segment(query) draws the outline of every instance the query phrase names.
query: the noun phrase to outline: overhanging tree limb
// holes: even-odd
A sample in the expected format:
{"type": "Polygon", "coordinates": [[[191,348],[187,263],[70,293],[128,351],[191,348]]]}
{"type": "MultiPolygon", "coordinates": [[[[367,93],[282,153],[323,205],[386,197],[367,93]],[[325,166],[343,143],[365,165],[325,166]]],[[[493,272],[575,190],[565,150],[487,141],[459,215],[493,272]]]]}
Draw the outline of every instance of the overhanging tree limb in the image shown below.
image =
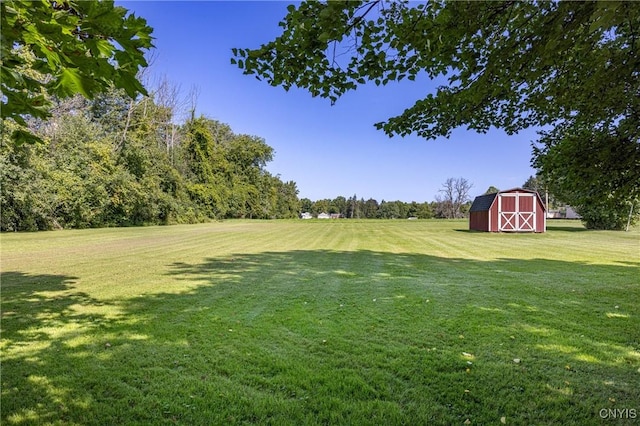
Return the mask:
{"type": "Polygon", "coordinates": [[[145,51],[153,47],[151,34],[152,30],[143,19],[127,13],[125,8],[114,5],[114,1],[59,1],[39,0],[35,1],[4,1],[0,3],[1,25],[1,59],[2,119],[11,119],[24,126],[24,117],[46,118],[50,115],[49,110],[51,97],[65,98],[79,93],[89,98],[112,87],[123,89],[131,97],[147,93],[137,77],[138,70],[146,66],[145,51]]]}
{"type": "Polygon", "coordinates": [[[447,75],[454,86],[467,89],[451,92],[442,87],[419,101],[400,115],[376,126],[390,135],[416,133],[426,138],[448,135],[451,129],[464,125],[482,131],[491,126],[505,128],[510,134],[530,126],[551,124],[565,120],[598,121],[612,114],[623,114],[624,102],[602,93],[598,86],[605,82],[614,93],[621,93],[626,82],[638,88],[638,53],[635,48],[636,29],[640,23],[640,2],[448,2],[435,1],[424,4],[391,1],[385,10],[376,2],[369,3],[365,14],[354,13],[364,6],[363,2],[322,3],[304,2],[297,8],[291,7],[283,23],[283,35],[257,49],[235,49],[234,60],[245,72],[286,88],[296,86],[309,90],[314,95],[336,100],[344,93],[370,81],[386,82],[415,77],[423,71],[430,76],[447,75]],[[352,31],[358,38],[359,42],[346,70],[335,67],[326,48],[330,42],[340,44],[352,31]],[[392,60],[387,54],[389,47],[396,53],[392,60]],[[377,6],[378,10],[373,15],[370,9],[377,6]],[[610,77],[612,70],[616,76],[615,80],[610,77]],[[496,111],[494,105],[503,105],[496,111]]]}

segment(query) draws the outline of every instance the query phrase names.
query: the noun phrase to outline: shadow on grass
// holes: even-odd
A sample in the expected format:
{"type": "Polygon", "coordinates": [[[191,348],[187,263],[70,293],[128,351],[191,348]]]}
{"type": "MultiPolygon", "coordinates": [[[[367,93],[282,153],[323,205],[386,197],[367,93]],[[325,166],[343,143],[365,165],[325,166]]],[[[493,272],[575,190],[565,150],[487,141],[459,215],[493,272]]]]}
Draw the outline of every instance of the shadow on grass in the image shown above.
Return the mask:
{"type": "Polygon", "coordinates": [[[55,275],[30,275],[18,272],[0,273],[0,283],[2,287],[2,295],[1,308],[3,324],[3,341],[9,342],[14,339],[23,337],[34,323],[45,325],[52,318],[62,318],[68,310],[69,306],[78,303],[92,303],[86,294],[80,293],[68,294],[69,290],[78,277],[74,277],[55,275]],[[12,327],[7,327],[8,323],[12,327]]]}
{"type": "Polygon", "coordinates": [[[572,232],[570,233],[579,232],[585,232],[589,231],[593,232],[593,230],[590,230],[586,228],[581,224],[576,224],[576,226],[565,226],[550,224],[548,222],[547,227],[547,232],[572,232]]]}
{"type": "Polygon", "coordinates": [[[165,272],[186,289],[182,293],[146,295],[105,303],[76,290],[73,276],[31,276],[15,272],[2,273],[2,424],[66,423],[71,424],[218,424],[235,423],[284,424],[407,424],[498,423],[503,415],[512,424],[598,424],[601,408],[635,408],[640,397],[640,313],[637,262],[625,266],[584,264],[543,259],[485,261],[360,250],[352,252],[315,250],[241,254],[207,259],[197,264],[173,263],[165,272]]]}
{"type": "Polygon", "coordinates": [[[76,334],[83,335],[87,333],[87,323],[89,319],[85,316],[71,315],[73,305],[100,304],[84,293],[71,291],[78,277],[58,275],[32,275],[19,272],[2,272],[0,276],[0,281],[2,292],[1,309],[2,387],[2,424],[40,424],[65,420],[64,412],[68,409],[82,412],[82,407],[77,406],[73,398],[60,398],[59,386],[62,378],[53,367],[60,363],[68,364],[72,361],[64,347],[64,341],[76,334]],[[56,331],[74,323],[82,326],[82,330],[78,329],[65,334],[61,340],[56,335],[56,331]],[[19,418],[11,416],[20,411],[27,415],[19,418]]]}

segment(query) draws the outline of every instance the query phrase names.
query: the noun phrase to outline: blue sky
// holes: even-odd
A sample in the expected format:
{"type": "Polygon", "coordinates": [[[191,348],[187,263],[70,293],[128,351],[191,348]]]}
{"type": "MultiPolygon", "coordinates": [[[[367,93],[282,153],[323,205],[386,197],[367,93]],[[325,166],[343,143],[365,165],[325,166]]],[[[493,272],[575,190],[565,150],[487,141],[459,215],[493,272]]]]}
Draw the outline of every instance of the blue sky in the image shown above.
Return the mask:
{"type": "Polygon", "coordinates": [[[462,128],[455,130],[449,139],[425,140],[414,136],[390,138],[374,128],[373,124],[399,114],[417,100],[434,91],[436,84],[426,78],[378,87],[371,83],[345,95],[333,107],[327,99],[314,98],[306,91],[293,89],[288,92],[246,75],[230,62],[232,48],[256,48],[280,35],[278,23],[286,14],[287,2],[214,2],[122,1],[118,3],[137,15],[145,18],[154,29],[155,59],[149,72],[151,81],[164,78],[187,93],[191,87],[197,87],[199,94],[196,113],[229,124],[234,132],[260,136],[275,150],[275,158],[267,167],[270,172],[297,183],[300,197],[314,200],[339,196],[408,201],[433,201],[447,177],[464,177],[473,184],[471,196],[480,195],[491,185],[504,189],[520,186],[535,172],[530,166],[531,142],[537,137],[533,129],[511,137],[498,129],[482,135],[462,128]]]}

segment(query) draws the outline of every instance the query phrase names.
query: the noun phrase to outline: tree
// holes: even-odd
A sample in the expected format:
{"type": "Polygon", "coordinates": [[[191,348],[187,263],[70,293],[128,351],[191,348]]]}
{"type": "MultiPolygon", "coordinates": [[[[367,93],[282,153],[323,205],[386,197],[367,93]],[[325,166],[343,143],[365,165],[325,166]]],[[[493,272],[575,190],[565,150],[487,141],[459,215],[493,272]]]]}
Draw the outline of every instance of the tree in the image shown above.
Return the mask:
{"type": "Polygon", "coordinates": [[[0,167],[0,231],[6,231],[197,222],[212,218],[248,217],[269,218],[295,217],[299,209],[296,182],[284,182],[266,171],[266,163],[272,159],[273,151],[260,137],[234,134],[228,125],[204,118],[193,119],[184,125],[175,125],[176,140],[184,141],[167,152],[166,133],[170,110],[163,104],[157,104],[152,95],[131,101],[119,90],[110,90],[89,101],[79,95],[54,102],[50,119],[29,119],[29,129],[43,142],[36,144],[18,144],[10,142],[10,136],[18,124],[11,120],[1,120],[0,167]]]}
{"type": "Polygon", "coordinates": [[[550,191],[557,197],[574,207],[581,216],[587,228],[600,229],[624,229],[631,213],[635,210],[636,214],[631,220],[637,219],[638,205],[640,198],[640,145],[637,139],[629,138],[613,129],[588,127],[566,131],[563,125],[543,133],[539,144],[534,149],[534,162],[550,191]]]}
{"type": "Polygon", "coordinates": [[[351,219],[355,218],[358,219],[360,218],[360,204],[358,201],[356,194],[354,194],[348,201],[347,212],[345,216],[351,219]]]}
{"type": "Polygon", "coordinates": [[[346,92],[370,81],[382,84],[406,78],[414,79],[425,72],[429,77],[448,76],[450,85],[437,88],[437,93],[420,100],[401,115],[377,126],[390,134],[407,134],[414,131],[427,138],[450,134],[451,129],[465,124],[475,130],[486,131],[492,124],[512,132],[534,125],[551,124],[563,120],[599,121],[626,115],[628,106],[638,109],[637,90],[639,86],[637,40],[640,35],[640,5],[636,2],[447,2],[435,1],[422,4],[376,0],[367,2],[302,2],[298,7],[288,6],[289,13],[282,22],[283,35],[257,49],[234,49],[234,62],[248,74],[253,74],[273,85],[303,87],[316,96],[327,97],[334,101],[346,92]]]}
{"type": "Polygon", "coordinates": [[[313,207],[313,201],[312,201],[308,198],[303,198],[299,200],[300,204],[300,208],[301,212],[304,212],[309,213],[312,211],[313,207]]]}
{"type": "Polygon", "coordinates": [[[365,218],[376,218],[378,214],[379,206],[379,204],[376,199],[370,198],[369,199],[363,202],[363,214],[365,218]]]}
{"type": "Polygon", "coordinates": [[[538,174],[535,176],[531,176],[523,183],[522,188],[536,191],[544,201],[546,206],[548,210],[563,208],[561,207],[566,207],[566,203],[560,202],[554,194],[549,191],[549,187],[542,176],[538,174]]]}
{"type": "MultiPolygon", "coordinates": [[[[383,85],[395,81],[445,77],[449,82],[406,109],[402,114],[374,125],[391,136],[415,133],[428,139],[450,135],[452,130],[461,126],[484,133],[494,126],[512,134],[529,127],[560,128],[563,135],[581,135],[584,129],[606,130],[613,150],[623,150],[627,141],[638,144],[640,133],[640,2],[503,1],[497,2],[430,1],[425,3],[374,0],[346,2],[302,2],[298,7],[289,6],[287,15],[281,23],[284,31],[276,39],[255,49],[234,49],[232,61],[249,74],[286,89],[296,86],[335,102],[345,93],[369,82],[383,85]]],[[[620,203],[634,203],[631,193],[618,192],[620,203]]],[[[592,137],[585,142],[591,152],[602,147],[592,137]]],[[[591,199],[606,200],[611,194],[601,191],[591,199]]],[[[538,162],[549,152],[541,149],[533,161],[538,162]]],[[[603,171],[616,166],[609,165],[593,172],[602,177],[603,171]]],[[[624,174],[634,173],[632,169],[626,168],[624,174]]]]}
{"type": "Polygon", "coordinates": [[[532,190],[538,192],[541,196],[545,191],[544,186],[540,179],[536,176],[530,176],[524,183],[522,186],[525,190],[526,189],[532,190]]]}
{"type": "Polygon", "coordinates": [[[401,217],[401,213],[398,204],[395,202],[387,202],[384,200],[382,200],[379,207],[378,214],[378,218],[389,219],[396,219],[401,217]]]}
{"type": "Polygon", "coordinates": [[[159,105],[160,109],[164,114],[160,118],[158,123],[163,135],[164,143],[167,152],[171,154],[178,142],[176,139],[178,135],[175,120],[176,115],[180,113],[184,114],[186,107],[187,99],[180,96],[180,87],[171,83],[164,77],[157,85],[154,91],[153,96],[155,103],[159,105]]]}
{"type": "Polygon", "coordinates": [[[275,211],[272,213],[272,217],[279,218],[297,218],[299,213],[300,205],[298,197],[299,190],[297,188],[297,184],[293,181],[282,182],[279,177],[274,177],[273,185],[277,188],[277,199],[275,211]]]}
{"type": "Polygon", "coordinates": [[[39,145],[24,145],[19,147],[9,142],[8,138],[16,124],[9,122],[2,122],[0,152],[0,231],[32,231],[40,229],[50,229],[54,227],[59,227],[52,212],[55,201],[55,196],[43,178],[42,173],[43,166],[40,153],[46,149],[39,145]]]}
{"type": "Polygon", "coordinates": [[[441,195],[436,195],[436,200],[438,204],[439,216],[449,219],[464,217],[463,216],[462,206],[469,201],[469,193],[473,185],[464,178],[460,177],[461,178],[449,178],[444,182],[440,191],[441,195]]]}
{"type": "MultiPolygon", "coordinates": [[[[2,1],[0,5],[2,44],[0,48],[2,59],[1,83],[2,93],[2,119],[10,119],[26,127],[25,116],[44,118],[50,117],[51,97],[65,98],[79,93],[89,98],[112,87],[123,89],[131,98],[146,91],[137,78],[138,71],[147,65],[144,55],[145,50],[152,47],[151,29],[143,19],[127,13],[127,9],[114,5],[114,1],[2,1]]],[[[14,130],[13,137],[20,142],[33,140],[33,135],[22,128],[14,130]]]]}
{"type": "Polygon", "coordinates": [[[343,196],[339,196],[332,200],[329,209],[329,213],[336,214],[340,214],[342,218],[347,216],[348,203],[347,199],[343,196]]]}
{"type": "Polygon", "coordinates": [[[427,219],[432,218],[434,217],[434,213],[429,203],[425,202],[418,204],[418,209],[415,215],[416,216],[421,219],[427,219]]]}
{"type": "Polygon", "coordinates": [[[485,191],[484,195],[489,194],[498,193],[500,190],[494,186],[491,186],[485,191]]]}

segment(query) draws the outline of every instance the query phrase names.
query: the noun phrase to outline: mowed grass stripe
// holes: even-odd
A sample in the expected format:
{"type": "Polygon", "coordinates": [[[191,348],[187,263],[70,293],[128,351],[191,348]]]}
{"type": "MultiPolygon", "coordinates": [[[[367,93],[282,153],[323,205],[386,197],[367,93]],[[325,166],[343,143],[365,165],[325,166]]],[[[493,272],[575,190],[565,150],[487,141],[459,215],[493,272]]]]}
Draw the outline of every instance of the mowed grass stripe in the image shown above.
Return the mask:
{"type": "Polygon", "coordinates": [[[461,424],[498,424],[502,416],[512,424],[600,424],[599,409],[630,407],[640,399],[640,316],[638,278],[638,233],[604,233],[574,230],[575,223],[558,223],[558,229],[542,235],[500,235],[466,232],[465,221],[231,221],[222,223],[170,227],[74,231],[2,236],[2,424],[461,424]]]}

